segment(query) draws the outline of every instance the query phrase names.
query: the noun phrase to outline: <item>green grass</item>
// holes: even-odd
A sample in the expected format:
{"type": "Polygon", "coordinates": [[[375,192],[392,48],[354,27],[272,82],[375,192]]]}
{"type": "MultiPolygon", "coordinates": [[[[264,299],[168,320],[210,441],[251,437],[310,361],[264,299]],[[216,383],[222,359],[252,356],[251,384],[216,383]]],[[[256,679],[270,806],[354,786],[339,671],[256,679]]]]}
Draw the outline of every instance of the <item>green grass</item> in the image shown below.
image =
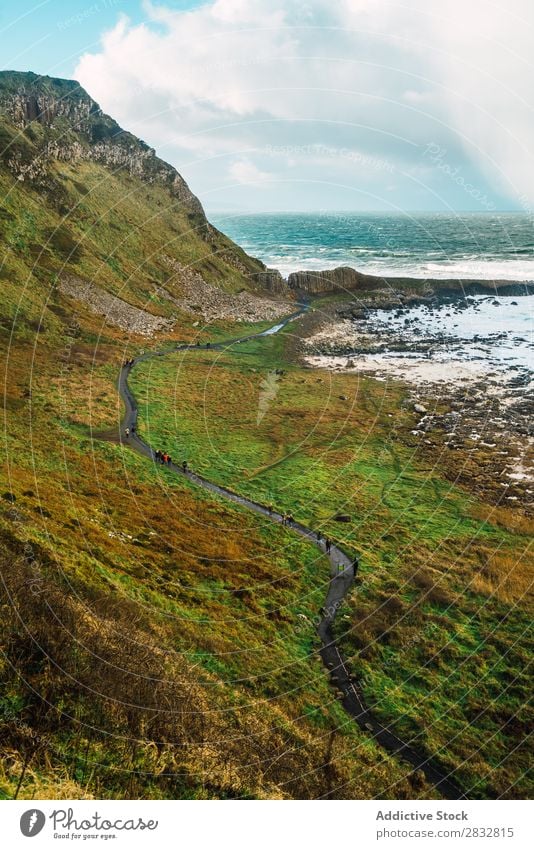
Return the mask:
{"type": "MultiPolygon", "coordinates": [[[[6,445],[14,504],[4,501],[0,516],[4,586],[2,675],[7,695],[2,717],[5,769],[0,774],[0,793],[13,795],[25,765],[20,798],[145,797],[155,798],[316,797],[328,791],[329,780],[340,786],[342,797],[412,795],[409,768],[386,756],[344,717],[317,655],[318,644],[313,622],[325,595],[329,567],[313,548],[287,531],[207,493],[115,444],[91,438],[87,421],[97,430],[117,420],[109,387],[117,370],[106,357],[91,373],[87,368],[89,344],[83,332],[71,357],[67,383],[57,384],[57,362],[46,346],[38,350],[36,365],[20,340],[11,349],[6,445]],[[333,771],[327,781],[322,764],[331,734],[335,734],[333,771]],[[21,387],[26,386],[32,368],[32,399],[15,404],[21,387]],[[34,596],[26,589],[35,579],[36,557],[43,591],[34,596]],[[33,554],[25,563],[24,544],[33,554]]],[[[101,342],[118,364],[120,356],[110,339],[101,342]]],[[[424,784],[417,792],[426,797],[435,793],[424,784]]]]}
{"type": "MultiPolygon", "coordinates": [[[[195,268],[207,280],[232,293],[253,286],[248,275],[260,266],[215,230],[206,241],[185,208],[165,188],[91,162],[50,162],[39,181],[18,181],[4,164],[10,151],[29,164],[47,141],[90,143],[59,118],[52,130],[34,121],[22,134],[1,116],[0,235],[5,248],[0,269],[2,304],[0,335],[5,352],[3,432],[6,481],[0,500],[2,587],[0,666],[2,672],[0,796],[27,798],[316,798],[325,794],[345,798],[427,798],[439,795],[398,759],[387,756],[343,711],[320,663],[314,620],[327,592],[328,565],[315,549],[293,534],[197,488],[103,437],[119,424],[121,409],[115,386],[120,362],[143,347],[170,348],[180,339],[231,338],[267,327],[220,322],[201,331],[159,291],[181,296],[167,259],[195,268]],[[148,341],[131,338],[60,294],[55,281],[65,271],[94,282],[132,304],[181,321],[171,337],[148,341]]],[[[526,649],[527,523],[509,511],[492,509],[446,481],[408,446],[411,420],[399,388],[301,370],[293,364],[299,323],[275,337],[253,340],[224,352],[177,354],[145,364],[133,374],[147,438],[213,479],[289,511],[363,554],[362,585],[341,608],[336,628],[378,714],[409,736],[422,730],[421,745],[455,767],[468,755],[460,777],[474,795],[526,796],[530,789],[524,776],[527,717],[526,649]],[[333,521],[337,511],[350,513],[349,526],[333,521]],[[261,423],[257,421],[261,392],[268,397],[261,423]]],[[[45,91],[81,97],[72,83],[44,80],[45,91]]],[[[94,117],[97,136],[115,132],[114,121],[94,117]]],[[[20,86],[20,75],[3,74],[0,83],[8,91],[20,86]]]]}
{"type": "Polygon", "coordinates": [[[457,771],[464,786],[474,796],[530,793],[524,748],[529,695],[524,668],[531,607],[523,593],[531,536],[502,510],[478,519],[482,506],[475,497],[440,476],[439,460],[433,468],[409,446],[411,415],[404,407],[402,389],[344,375],[313,372],[294,366],[285,353],[293,331],[289,328],[277,336],[236,345],[225,351],[181,353],[139,364],[130,380],[140,406],[140,430],[154,447],[161,446],[209,478],[264,503],[271,503],[362,555],[362,586],[351,594],[336,629],[378,715],[457,771]],[[258,424],[263,381],[278,368],[285,372],[274,380],[274,390],[258,424]],[[333,520],[338,512],[351,516],[348,525],[333,520]],[[512,600],[514,584],[519,594],[512,600]]]}

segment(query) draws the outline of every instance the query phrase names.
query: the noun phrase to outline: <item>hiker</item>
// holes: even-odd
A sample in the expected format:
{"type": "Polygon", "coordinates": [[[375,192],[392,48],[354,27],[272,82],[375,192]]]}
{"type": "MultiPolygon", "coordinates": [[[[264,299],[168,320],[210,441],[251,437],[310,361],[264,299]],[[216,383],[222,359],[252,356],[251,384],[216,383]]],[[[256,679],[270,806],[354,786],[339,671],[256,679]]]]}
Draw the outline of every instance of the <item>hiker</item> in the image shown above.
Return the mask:
{"type": "Polygon", "coordinates": [[[125,433],[126,439],[128,439],[130,434],[130,430],[129,427],[126,427],[125,429],[125,433]]]}
{"type": "Polygon", "coordinates": [[[322,533],[319,531],[316,532],[316,537],[318,542],[321,542],[322,537],[322,533]]]}
{"type": "Polygon", "coordinates": [[[187,473],[187,469],[188,465],[186,460],[182,461],[182,470],[184,474],[187,473]]]}
{"type": "Polygon", "coordinates": [[[272,515],[273,511],[273,505],[271,504],[269,504],[267,510],[268,508],[269,515],[272,515]]]}
{"type": "Polygon", "coordinates": [[[206,343],[206,348],[209,349],[210,349],[211,343],[209,342],[206,343]]]}
{"type": "Polygon", "coordinates": [[[161,456],[161,452],[159,449],[154,452],[154,458],[157,463],[161,462],[160,461],[161,456]]]}
{"type": "Polygon", "coordinates": [[[136,430],[136,428],[135,424],[132,424],[131,429],[131,433],[134,434],[136,430]]]}
{"type": "Polygon", "coordinates": [[[359,565],[359,559],[357,556],[352,562],[353,574],[354,578],[356,577],[360,563],[359,565]]]}
{"type": "Polygon", "coordinates": [[[171,456],[169,455],[167,455],[167,465],[171,465],[172,461],[171,456]]]}
{"type": "Polygon", "coordinates": [[[328,538],[325,539],[325,543],[326,553],[329,554],[330,554],[332,545],[331,540],[328,538]]]}
{"type": "Polygon", "coordinates": [[[169,457],[169,456],[165,451],[162,455],[162,462],[164,465],[167,464],[169,457]]]}
{"type": "Polygon", "coordinates": [[[288,525],[293,523],[294,520],[292,514],[288,514],[287,517],[287,523],[288,525]]]}

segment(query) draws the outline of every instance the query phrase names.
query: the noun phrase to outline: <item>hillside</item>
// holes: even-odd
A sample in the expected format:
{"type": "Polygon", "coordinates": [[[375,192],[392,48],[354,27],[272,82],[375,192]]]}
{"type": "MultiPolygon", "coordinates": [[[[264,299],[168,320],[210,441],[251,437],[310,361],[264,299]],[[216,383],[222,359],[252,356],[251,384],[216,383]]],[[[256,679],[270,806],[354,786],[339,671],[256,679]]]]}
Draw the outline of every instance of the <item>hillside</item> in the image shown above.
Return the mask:
{"type": "Polygon", "coordinates": [[[262,263],[252,258],[208,222],[201,205],[177,171],[159,158],[146,144],[120,128],[113,119],[102,113],[98,106],[76,82],[11,72],[0,72],[0,235],[4,248],[0,273],[3,284],[4,320],[12,317],[19,294],[24,289],[25,311],[35,319],[44,299],[47,311],[62,300],[56,292],[89,303],[95,313],[106,314],[111,295],[162,320],[157,326],[171,327],[184,311],[185,317],[196,310],[201,318],[203,302],[220,290],[234,297],[238,292],[247,302],[248,292],[261,291],[277,276],[266,271],[262,263]]]}
{"type": "MultiPolygon", "coordinates": [[[[362,559],[360,576],[339,609],[334,629],[350,668],[378,719],[451,774],[470,798],[515,798],[532,792],[527,773],[529,726],[526,636],[532,609],[531,519],[510,505],[495,505],[459,471],[470,449],[444,461],[440,432],[417,444],[414,410],[402,385],[308,370],[300,362],[303,341],[329,313],[347,309],[345,270],[320,275],[318,292],[328,295],[275,335],[243,339],[295,311],[295,293],[316,294],[314,275],[285,282],[208,223],[200,203],[174,168],[108,117],[75,82],[0,72],[0,282],[4,396],[4,482],[0,490],[0,796],[29,799],[126,798],[441,798],[435,784],[351,719],[319,656],[317,622],[330,582],[330,563],[318,548],[291,531],[131,450],[126,437],[117,382],[124,361],[142,354],[128,382],[139,405],[138,431],[152,447],[166,450],[205,478],[295,516],[362,559]],[[240,337],[237,345],[210,345],[240,337]]],[[[368,279],[370,299],[381,291],[368,279]]]]}
{"type": "MultiPolygon", "coordinates": [[[[0,77],[2,152],[0,171],[2,260],[1,269],[5,481],[0,492],[1,627],[0,794],[10,798],[292,798],[383,796],[435,795],[434,789],[386,754],[347,720],[320,663],[311,622],[323,600],[328,567],[304,541],[182,481],[130,452],[118,439],[121,406],[115,386],[121,362],[149,345],[173,346],[177,340],[237,336],[235,317],[266,320],[294,310],[294,305],[263,297],[264,268],[206,222],[201,206],[177,173],[143,144],[117,127],[75,83],[4,72],[0,77]],[[201,326],[208,307],[214,326],[201,326]]],[[[251,325],[239,322],[239,335],[251,325]]]]}

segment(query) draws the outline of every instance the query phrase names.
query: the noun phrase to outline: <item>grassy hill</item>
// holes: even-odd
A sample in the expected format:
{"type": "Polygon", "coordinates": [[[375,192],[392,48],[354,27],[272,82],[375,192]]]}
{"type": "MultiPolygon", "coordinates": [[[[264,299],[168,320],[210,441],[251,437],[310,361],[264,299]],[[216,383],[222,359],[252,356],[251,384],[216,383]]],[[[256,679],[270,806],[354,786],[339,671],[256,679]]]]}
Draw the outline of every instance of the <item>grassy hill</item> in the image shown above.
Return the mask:
{"type": "Polygon", "coordinates": [[[121,411],[115,385],[120,362],[142,348],[200,336],[237,334],[229,320],[202,331],[193,312],[179,306],[183,288],[202,281],[227,293],[258,290],[263,267],[207,223],[201,207],[178,174],[138,140],[118,128],[74,82],[4,72],[0,76],[0,236],[2,245],[0,338],[4,357],[3,447],[5,478],[0,494],[1,630],[0,793],[17,798],[187,798],[433,796],[436,792],[406,766],[389,757],[346,719],[316,655],[312,620],[323,599],[329,567],[309,547],[289,534],[170,477],[120,445],[116,436],[121,411]],[[119,297],[124,321],[110,320],[85,293],[90,283],[92,298],[119,297]],[[130,332],[128,306],[153,329],[146,334],[130,332]]]}
{"type": "Polygon", "coordinates": [[[524,798],[533,795],[529,768],[529,732],[532,722],[528,668],[533,602],[532,519],[517,507],[494,506],[471,488],[453,481],[444,434],[429,434],[433,446],[419,445],[412,432],[417,417],[406,401],[407,387],[358,376],[300,368],[293,353],[302,330],[298,322],[276,336],[230,346],[227,351],[178,352],[137,365],[130,382],[140,403],[140,430],[153,445],[165,445],[174,456],[186,455],[198,473],[263,503],[272,503],[362,557],[361,586],[351,593],[336,622],[336,630],[352,672],[358,677],[377,716],[403,738],[437,757],[450,769],[469,798],[524,798]],[[348,523],[335,520],[341,514],[348,515],[348,523]]]}
{"type": "Polygon", "coordinates": [[[0,72],[0,236],[3,248],[0,273],[3,287],[4,321],[13,319],[21,295],[25,316],[34,321],[44,308],[51,328],[60,329],[49,309],[57,304],[56,291],[59,281],[68,276],[95,282],[98,287],[154,314],[166,317],[177,314],[171,298],[180,296],[186,276],[194,271],[209,283],[229,292],[258,288],[258,276],[265,268],[207,222],[202,206],[173,167],[161,161],[147,145],[124,131],[102,111],[75,82],[10,72],[0,72]]]}

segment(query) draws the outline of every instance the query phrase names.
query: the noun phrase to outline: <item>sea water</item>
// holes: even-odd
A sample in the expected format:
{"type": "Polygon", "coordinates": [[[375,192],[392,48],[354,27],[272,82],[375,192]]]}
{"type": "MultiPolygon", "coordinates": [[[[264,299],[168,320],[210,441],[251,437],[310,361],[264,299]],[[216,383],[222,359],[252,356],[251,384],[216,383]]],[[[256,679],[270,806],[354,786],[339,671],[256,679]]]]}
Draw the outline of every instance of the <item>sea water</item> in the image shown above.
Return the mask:
{"type": "MultiPolygon", "coordinates": [[[[295,270],[321,270],[346,265],[371,275],[434,278],[534,281],[534,216],[516,213],[447,215],[438,213],[392,215],[348,213],[284,214],[231,215],[218,215],[214,223],[248,252],[285,275],[295,270]]],[[[432,356],[437,359],[485,360],[488,367],[497,365],[534,370],[534,296],[505,296],[469,298],[469,306],[459,312],[444,304],[439,310],[413,307],[409,314],[416,319],[417,332],[428,338],[434,336],[438,343],[432,356]]],[[[389,312],[377,317],[377,321],[395,333],[413,334],[413,330],[403,331],[406,316],[389,312]]]]}
{"type": "Polygon", "coordinates": [[[385,215],[376,213],[285,213],[246,215],[229,214],[214,216],[214,223],[249,253],[285,275],[293,271],[330,269],[340,265],[347,265],[370,274],[427,278],[474,278],[534,281],[534,216],[518,213],[449,215],[438,213],[385,215]]]}

